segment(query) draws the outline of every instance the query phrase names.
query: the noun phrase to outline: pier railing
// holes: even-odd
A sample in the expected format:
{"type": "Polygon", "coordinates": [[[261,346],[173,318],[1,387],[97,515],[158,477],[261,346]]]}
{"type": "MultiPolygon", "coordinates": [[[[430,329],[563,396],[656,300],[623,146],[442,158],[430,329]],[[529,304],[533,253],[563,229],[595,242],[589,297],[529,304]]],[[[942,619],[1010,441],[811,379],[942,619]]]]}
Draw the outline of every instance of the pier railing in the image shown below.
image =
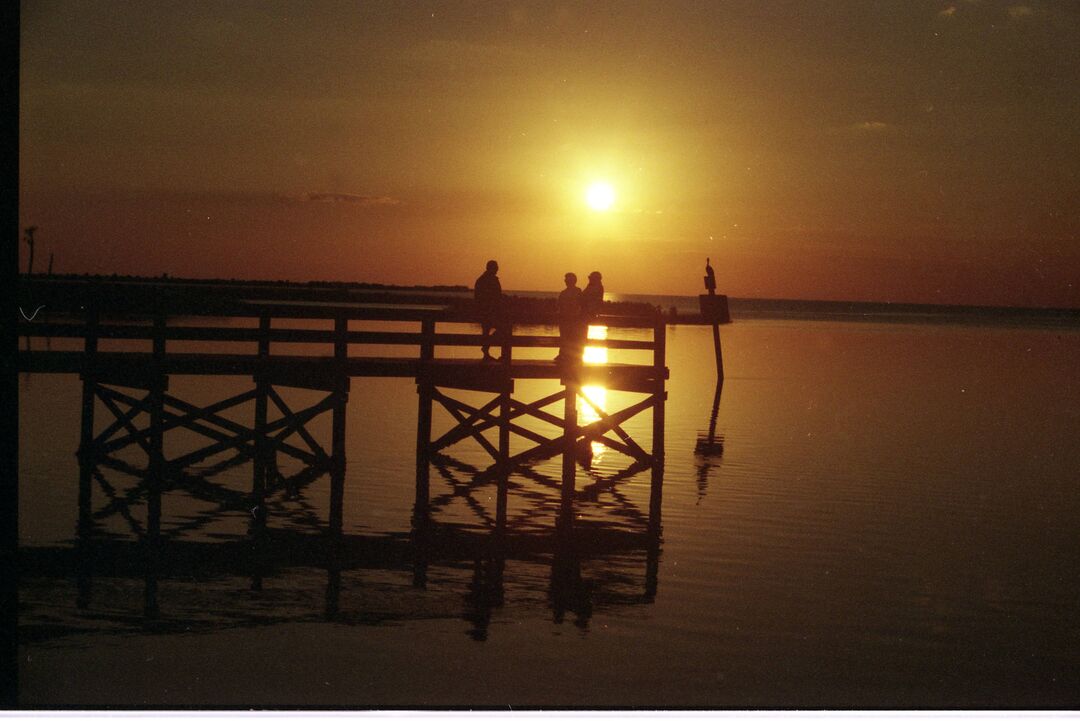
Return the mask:
{"type": "MultiPolygon", "coordinates": [[[[410,346],[416,348],[415,361],[435,360],[438,347],[478,347],[489,345],[503,349],[503,362],[510,362],[514,348],[556,348],[560,346],[556,316],[531,313],[523,317],[507,316],[497,324],[495,334],[487,338],[478,333],[444,328],[479,323],[476,313],[460,309],[402,307],[367,307],[353,304],[241,301],[202,303],[158,303],[153,307],[117,307],[96,303],[58,312],[47,306],[35,321],[20,317],[18,331],[24,337],[84,339],[84,354],[99,353],[99,340],[146,341],[161,354],[168,355],[172,342],[251,343],[258,348],[250,357],[268,357],[272,344],[287,343],[334,348],[334,357],[348,356],[354,346],[410,346]],[[274,327],[290,321],[329,323],[329,328],[274,327]],[[416,322],[416,330],[382,329],[376,326],[416,322]],[[257,319],[257,325],[233,326],[238,319],[257,319]],[[370,326],[363,329],[350,328],[350,322],[370,326]]],[[[590,325],[651,330],[651,339],[605,338],[589,339],[588,345],[620,350],[651,351],[654,357],[648,366],[662,367],[666,326],[661,315],[647,316],[600,315],[590,320],[590,325]]],[[[20,370],[64,372],[74,370],[70,363],[58,362],[73,351],[21,352],[20,370]]],[[[219,354],[207,349],[199,353],[208,357],[219,354]]],[[[402,375],[414,375],[402,367],[402,375]]]]}

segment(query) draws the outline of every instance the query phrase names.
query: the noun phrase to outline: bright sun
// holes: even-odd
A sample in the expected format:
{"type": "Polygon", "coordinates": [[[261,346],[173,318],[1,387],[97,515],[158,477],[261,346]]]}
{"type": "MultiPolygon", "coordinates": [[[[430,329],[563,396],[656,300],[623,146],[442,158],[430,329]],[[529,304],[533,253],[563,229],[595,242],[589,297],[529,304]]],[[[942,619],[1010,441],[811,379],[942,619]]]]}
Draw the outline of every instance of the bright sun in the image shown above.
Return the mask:
{"type": "Polygon", "coordinates": [[[608,182],[597,181],[588,186],[586,190],[585,197],[588,206],[595,211],[602,212],[610,210],[614,203],[615,199],[615,190],[608,182]]]}

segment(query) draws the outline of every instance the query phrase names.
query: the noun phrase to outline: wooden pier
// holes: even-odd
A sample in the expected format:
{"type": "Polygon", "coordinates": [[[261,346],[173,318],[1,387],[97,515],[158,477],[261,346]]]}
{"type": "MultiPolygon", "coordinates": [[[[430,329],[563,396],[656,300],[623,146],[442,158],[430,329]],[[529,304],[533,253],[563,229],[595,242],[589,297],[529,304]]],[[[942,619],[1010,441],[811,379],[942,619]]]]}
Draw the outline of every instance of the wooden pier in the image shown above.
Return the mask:
{"type": "MultiPolygon", "coordinates": [[[[645,329],[648,339],[595,339],[590,346],[647,352],[648,362],[592,364],[514,357],[521,349],[548,348],[553,356],[560,343],[555,319],[504,319],[492,344],[502,350],[498,361],[480,361],[481,334],[460,329],[476,319],[467,309],[225,297],[210,292],[173,295],[144,292],[135,304],[111,285],[33,282],[34,303],[46,305],[44,314],[32,322],[20,317],[19,334],[31,338],[68,339],[66,349],[20,349],[17,362],[20,372],[79,374],[83,384],[80,459],[80,530],[89,533],[92,489],[96,481],[113,512],[129,517],[132,527],[147,540],[148,554],[159,554],[162,492],[174,489],[213,497],[213,475],[252,461],[251,497],[256,527],[266,525],[265,499],[272,494],[292,491],[327,473],[330,477],[329,536],[341,536],[345,477],[345,412],[352,377],[413,377],[417,392],[415,515],[421,527],[430,512],[430,471],[454,465],[449,448],[472,438],[491,457],[487,467],[465,468],[469,484],[497,483],[497,516],[504,519],[511,473],[536,477],[532,464],[562,455],[558,525],[568,530],[573,523],[579,465],[587,465],[588,448],[596,442],[628,457],[628,474],[652,469],[649,518],[658,533],[662,490],[665,387],[665,325],[662,316],[603,316],[592,322],[610,328],[645,329]],[[234,376],[251,379],[251,387],[207,405],[194,404],[169,392],[170,376],[234,376]],[[599,408],[581,389],[592,384],[632,394],[638,399],[619,409],[599,408]],[[203,447],[168,457],[166,437],[174,428],[190,430],[204,439],[203,447]],[[525,399],[516,390],[517,380],[544,379],[558,382],[560,389],[541,398],[525,399]],[[653,418],[649,450],[624,430],[627,421],[648,410],[653,418]],[[289,406],[279,389],[298,388],[322,392],[320,398],[302,408],[289,406]],[[102,467],[134,477],[139,484],[122,493],[104,481],[102,467]],[[308,424],[326,413],[332,417],[330,439],[317,439],[308,424]],[[451,429],[433,438],[433,416],[441,407],[453,420],[451,429]],[[302,469],[285,478],[278,470],[278,457],[300,460],[302,469]],[[129,507],[144,498],[147,505],[145,528],[135,522],[129,507]],[[218,353],[221,343],[250,343],[250,353],[218,353]],[[118,451],[138,446],[146,465],[119,458],[118,451]],[[445,357],[446,348],[476,349],[476,358],[445,357]],[[363,354],[378,348],[412,349],[389,357],[363,354]],[[578,403],[590,405],[595,421],[579,422],[578,403]],[[109,421],[102,431],[95,431],[95,415],[103,408],[109,421]],[[236,408],[251,407],[249,423],[237,421],[236,408]],[[511,437],[528,447],[511,454],[511,437]],[[453,391],[470,391],[470,402],[454,396],[453,391]],[[193,467],[224,454],[214,465],[193,467]],[[207,344],[206,350],[189,350],[197,343],[207,344]],[[483,434],[495,428],[497,441],[483,434]],[[122,350],[103,347],[121,342],[122,350]],[[299,343],[312,352],[296,352],[299,343]],[[476,392],[490,396],[476,402],[476,392]]],[[[626,476],[591,484],[591,493],[626,476]]]]}

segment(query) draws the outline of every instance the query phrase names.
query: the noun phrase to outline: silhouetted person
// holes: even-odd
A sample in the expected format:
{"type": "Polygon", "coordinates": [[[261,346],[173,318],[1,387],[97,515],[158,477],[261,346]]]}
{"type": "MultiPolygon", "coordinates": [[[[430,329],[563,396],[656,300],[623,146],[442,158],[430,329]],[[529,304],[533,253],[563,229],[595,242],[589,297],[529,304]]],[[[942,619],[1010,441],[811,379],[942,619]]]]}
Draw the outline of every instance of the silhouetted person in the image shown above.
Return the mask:
{"type": "Polygon", "coordinates": [[[604,293],[605,293],[602,283],[602,277],[600,271],[592,271],[588,277],[588,282],[582,293],[582,298],[584,313],[586,321],[593,321],[599,315],[603,308],[604,293]]]}
{"type": "Polygon", "coordinates": [[[706,289],[710,295],[715,294],[716,282],[714,271],[710,264],[710,259],[707,258],[704,281],[706,289]]]}
{"type": "Polygon", "coordinates": [[[556,360],[571,360],[580,359],[582,350],[582,329],[584,325],[582,295],[581,289],[577,287],[577,275],[569,271],[564,277],[566,288],[559,294],[557,303],[560,333],[560,352],[556,360]]]}
{"type": "Polygon", "coordinates": [[[502,295],[501,284],[497,276],[499,266],[495,260],[489,260],[484,273],[476,279],[474,290],[474,297],[478,313],[482,333],[485,343],[482,347],[483,360],[492,360],[490,353],[490,344],[487,342],[492,331],[498,323],[502,305],[502,295]]]}

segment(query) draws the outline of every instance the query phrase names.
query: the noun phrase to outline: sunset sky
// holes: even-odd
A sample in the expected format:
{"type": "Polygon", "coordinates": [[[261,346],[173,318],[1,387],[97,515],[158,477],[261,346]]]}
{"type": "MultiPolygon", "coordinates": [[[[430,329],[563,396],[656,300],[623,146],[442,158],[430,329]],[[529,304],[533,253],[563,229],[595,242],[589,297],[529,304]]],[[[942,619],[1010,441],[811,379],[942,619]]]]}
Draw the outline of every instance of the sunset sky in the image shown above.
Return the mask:
{"type": "Polygon", "coordinates": [[[1080,5],[1070,2],[976,0],[608,2],[55,2],[23,1],[20,91],[20,223],[38,226],[35,265],[41,271],[53,253],[56,271],[212,277],[349,280],[407,284],[471,284],[489,258],[499,259],[504,289],[558,290],[564,271],[602,270],[609,292],[697,294],[706,255],[713,259],[720,291],[732,296],[1080,307],[1080,5]],[[600,212],[586,203],[587,186],[600,180],[615,192],[612,207],[600,212]]]}

